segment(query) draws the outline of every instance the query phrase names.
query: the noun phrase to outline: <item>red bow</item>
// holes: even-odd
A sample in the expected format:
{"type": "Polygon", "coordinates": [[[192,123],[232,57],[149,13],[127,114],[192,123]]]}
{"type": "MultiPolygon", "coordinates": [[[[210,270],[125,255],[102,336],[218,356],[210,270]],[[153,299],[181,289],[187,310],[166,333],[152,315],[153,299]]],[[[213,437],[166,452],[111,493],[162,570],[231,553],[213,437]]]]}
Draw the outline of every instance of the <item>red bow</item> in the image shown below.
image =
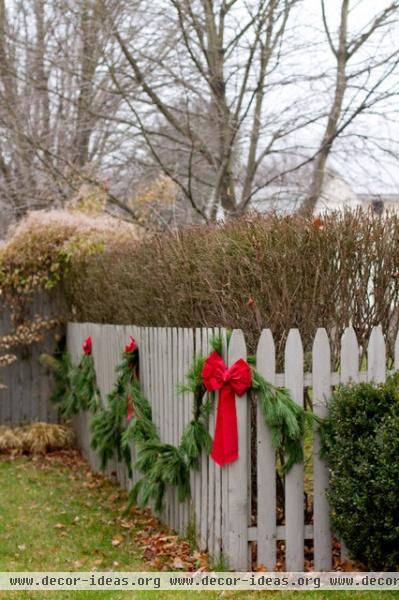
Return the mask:
{"type": "Polygon", "coordinates": [[[221,466],[234,461],[238,458],[238,434],[235,395],[242,396],[252,387],[252,377],[251,370],[247,362],[241,358],[232,367],[228,368],[218,353],[214,351],[205,362],[202,372],[203,382],[208,392],[219,390],[219,399],[215,435],[211,455],[214,461],[221,466]]]}
{"type": "Polygon", "coordinates": [[[132,336],[129,336],[129,343],[125,346],[124,351],[126,353],[133,353],[136,348],[137,348],[137,344],[135,340],[132,336]]]}
{"type": "Polygon", "coordinates": [[[92,351],[92,339],[90,335],[84,342],[82,347],[85,354],[87,355],[91,355],[92,351]]]}

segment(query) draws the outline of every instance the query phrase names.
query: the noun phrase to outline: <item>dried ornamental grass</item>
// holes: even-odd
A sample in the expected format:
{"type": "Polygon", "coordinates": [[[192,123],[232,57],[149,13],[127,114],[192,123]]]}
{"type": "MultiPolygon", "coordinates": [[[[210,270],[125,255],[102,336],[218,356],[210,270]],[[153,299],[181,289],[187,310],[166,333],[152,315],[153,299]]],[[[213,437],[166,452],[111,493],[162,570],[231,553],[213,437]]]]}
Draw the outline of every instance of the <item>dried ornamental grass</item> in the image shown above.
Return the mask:
{"type": "Polygon", "coordinates": [[[10,428],[5,426],[0,426],[0,452],[11,451],[21,452],[23,449],[23,443],[15,429],[10,428]]]}
{"type": "Polygon", "coordinates": [[[48,452],[64,449],[72,445],[74,438],[72,430],[69,427],[62,425],[37,422],[21,429],[21,439],[24,451],[30,454],[44,454],[48,452]]]}
{"type": "Polygon", "coordinates": [[[64,425],[44,423],[37,422],[26,426],[12,428],[4,426],[0,426],[0,452],[12,451],[23,452],[29,454],[46,454],[44,453],[64,449],[72,446],[74,439],[74,435],[71,429],[64,425]]]}

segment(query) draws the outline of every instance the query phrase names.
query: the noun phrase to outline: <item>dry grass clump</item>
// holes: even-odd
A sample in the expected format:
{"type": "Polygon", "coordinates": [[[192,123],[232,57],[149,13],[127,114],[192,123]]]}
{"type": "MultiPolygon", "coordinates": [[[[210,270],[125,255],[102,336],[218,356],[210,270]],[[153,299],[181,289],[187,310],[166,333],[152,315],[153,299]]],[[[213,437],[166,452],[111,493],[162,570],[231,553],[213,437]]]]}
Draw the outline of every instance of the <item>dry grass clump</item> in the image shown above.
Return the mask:
{"type": "Polygon", "coordinates": [[[64,425],[44,423],[38,422],[22,427],[11,428],[2,426],[0,429],[0,451],[6,451],[23,452],[29,454],[42,454],[67,448],[73,444],[74,437],[72,430],[68,427],[64,425]]]}
{"type": "Polygon", "coordinates": [[[0,452],[11,451],[22,452],[23,448],[23,444],[21,439],[16,430],[5,426],[0,426],[0,452]]]}

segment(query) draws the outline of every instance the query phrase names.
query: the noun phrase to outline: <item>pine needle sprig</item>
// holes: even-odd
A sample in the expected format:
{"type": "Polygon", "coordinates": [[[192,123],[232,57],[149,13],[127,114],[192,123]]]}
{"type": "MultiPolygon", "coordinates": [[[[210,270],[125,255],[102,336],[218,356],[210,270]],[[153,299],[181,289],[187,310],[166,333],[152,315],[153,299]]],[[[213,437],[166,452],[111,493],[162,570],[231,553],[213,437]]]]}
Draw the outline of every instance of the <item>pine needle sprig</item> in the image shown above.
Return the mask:
{"type": "Polygon", "coordinates": [[[80,406],[82,410],[89,410],[94,413],[99,409],[101,401],[100,398],[100,393],[97,384],[93,356],[84,354],[77,368],[74,378],[74,386],[79,398],[80,406]]]}
{"type": "Polygon", "coordinates": [[[60,414],[64,419],[68,419],[79,412],[80,408],[79,398],[76,392],[75,380],[76,376],[76,368],[74,367],[68,354],[64,353],[58,358],[43,354],[40,358],[40,362],[45,365],[51,367],[54,372],[55,386],[50,396],[50,401],[57,405],[60,414]]]}
{"type": "Polygon", "coordinates": [[[121,443],[123,448],[131,443],[129,442],[144,443],[152,440],[154,441],[159,439],[157,434],[156,427],[152,419],[152,414],[151,407],[148,401],[141,391],[140,386],[137,380],[133,380],[128,383],[125,393],[132,403],[133,416],[122,435],[121,443]]]}
{"type": "Polygon", "coordinates": [[[184,430],[180,444],[180,450],[186,458],[189,468],[199,468],[199,461],[203,450],[209,455],[212,445],[212,439],[208,430],[208,418],[211,410],[214,403],[209,399],[201,405],[198,418],[192,420],[184,430]]]}
{"type": "Polygon", "coordinates": [[[190,495],[190,471],[184,456],[180,449],[169,444],[165,444],[158,441],[153,441],[145,443],[139,447],[136,463],[136,467],[140,470],[143,475],[142,479],[137,482],[130,492],[130,502],[145,506],[150,500],[154,501],[156,510],[161,511],[163,507],[163,502],[165,493],[168,486],[172,486],[176,487],[179,501],[184,502],[190,495]]]}
{"type": "Polygon", "coordinates": [[[286,459],[282,469],[285,474],[291,469],[293,465],[303,460],[303,446],[302,442],[305,431],[305,424],[308,422],[313,422],[312,416],[296,403],[292,399],[288,390],[284,388],[278,388],[267,381],[255,370],[253,370],[253,382],[252,389],[258,394],[261,407],[266,423],[271,430],[272,438],[272,443],[275,449],[283,452],[286,459]]]}

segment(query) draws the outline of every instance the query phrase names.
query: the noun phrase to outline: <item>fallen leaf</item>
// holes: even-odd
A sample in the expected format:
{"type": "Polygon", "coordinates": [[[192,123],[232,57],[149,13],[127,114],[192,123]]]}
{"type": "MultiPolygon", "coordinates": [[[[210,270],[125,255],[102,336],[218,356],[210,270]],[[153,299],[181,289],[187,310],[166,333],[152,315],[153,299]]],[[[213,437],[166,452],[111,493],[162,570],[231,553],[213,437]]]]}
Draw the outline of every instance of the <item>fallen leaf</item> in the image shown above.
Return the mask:
{"type": "Polygon", "coordinates": [[[130,529],[134,527],[134,525],[133,521],[121,521],[120,526],[125,529],[130,529]]]}
{"type": "Polygon", "coordinates": [[[83,561],[77,560],[78,561],[74,561],[73,565],[75,569],[75,570],[81,568],[83,565],[84,564],[83,561]]]}
{"type": "Polygon", "coordinates": [[[183,569],[185,565],[180,557],[175,557],[172,563],[173,568],[178,569],[183,569]]]}
{"type": "Polygon", "coordinates": [[[111,542],[113,546],[118,546],[122,543],[124,538],[121,535],[117,535],[112,538],[112,542],[111,542]]]}

